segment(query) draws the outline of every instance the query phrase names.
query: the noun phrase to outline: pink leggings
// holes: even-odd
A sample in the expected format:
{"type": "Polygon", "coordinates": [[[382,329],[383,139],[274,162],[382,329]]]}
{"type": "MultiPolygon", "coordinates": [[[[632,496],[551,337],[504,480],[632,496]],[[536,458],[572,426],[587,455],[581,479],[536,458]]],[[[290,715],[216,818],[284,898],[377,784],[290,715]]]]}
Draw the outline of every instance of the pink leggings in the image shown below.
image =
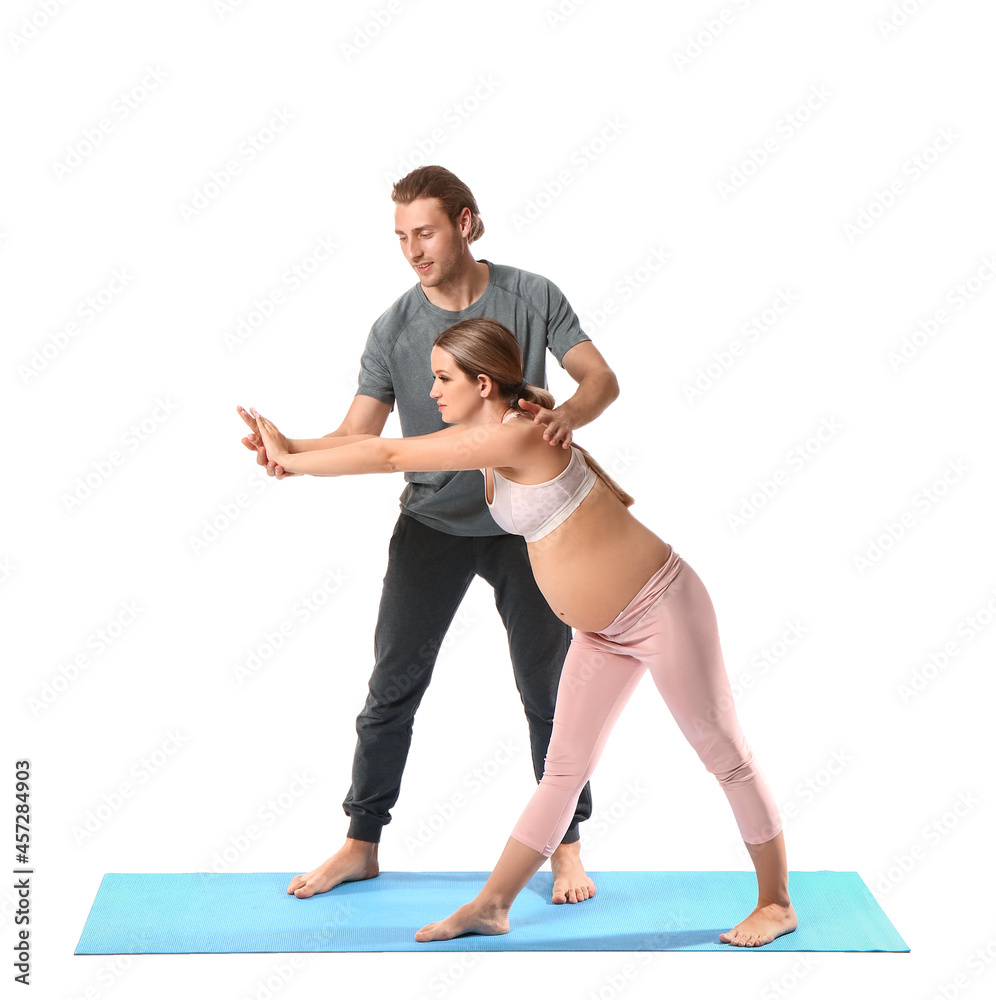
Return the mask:
{"type": "Polygon", "coordinates": [[[751,845],[770,841],[782,829],[778,810],[737,719],[721,650],[714,606],[698,574],[672,550],[670,557],[614,621],[600,633],[576,631],[563,667],[543,778],[511,833],[516,840],[548,857],[559,845],[572,818],[581,789],[594,771],[610,732],[647,668],[683,734],[709,771],[716,776],[729,801],[742,838],[751,845]]]}

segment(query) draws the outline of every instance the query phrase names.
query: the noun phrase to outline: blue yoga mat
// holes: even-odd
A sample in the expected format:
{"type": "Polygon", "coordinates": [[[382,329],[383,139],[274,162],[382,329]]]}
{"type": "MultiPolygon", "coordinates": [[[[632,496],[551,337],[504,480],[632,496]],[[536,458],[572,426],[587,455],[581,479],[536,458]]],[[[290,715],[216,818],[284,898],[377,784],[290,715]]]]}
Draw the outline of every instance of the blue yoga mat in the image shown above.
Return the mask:
{"type": "MultiPolygon", "coordinates": [[[[756,881],[753,872],[609,872],[591,873],[599,890],[593,898],[580,904],[551,904],[552,875],[536,874],[510,910],[511,933],[498,936],[467,935],[445,942],[417,943],[413,933],[427,922],[444,918],[476,894],[487,878],[487,872],[385,872],[375,879],[344,884],[327,893],[300,900],[285,891],[295,873],[250,873],[104,874],[76,950],[76,955],[135,954],[447,951],[745,951],[719,942],[718,937],[750,912],[756,902],[756,881]]],[[[856,872],[790,872],[788,885],[801,926],[756,951],[910,951],[856,872]]]]}

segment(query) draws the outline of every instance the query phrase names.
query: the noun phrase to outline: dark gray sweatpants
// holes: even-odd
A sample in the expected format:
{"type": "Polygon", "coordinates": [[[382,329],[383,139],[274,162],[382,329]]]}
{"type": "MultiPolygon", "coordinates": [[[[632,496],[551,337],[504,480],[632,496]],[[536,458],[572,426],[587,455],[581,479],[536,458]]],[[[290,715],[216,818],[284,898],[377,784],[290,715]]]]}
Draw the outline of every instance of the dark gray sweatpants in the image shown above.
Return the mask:
{"type": "MultiPolygon", "coordinates": [[[[402,512],[392,535],[375,636],[375,662],[365,706],[357,718],[357,741],[352,770],[352,783],[342,808],[350,818],[348,838],[377,843],[397,800],[411,741],[414,716],[428,685],[441,642],[474,576],[478,574],[494,588],[496,605],[506,628],[514,677],[528,720],[534,775],[539,783],[551,734],[559,678],[571,640],[571,629],[552,611],[535,583],[524,540],[520,535],[460,536],[443,533],[402,512]]],[[[563,843],[579,840],[578,823],[591,815],[590,789],[585,784],[563,843]]]]}

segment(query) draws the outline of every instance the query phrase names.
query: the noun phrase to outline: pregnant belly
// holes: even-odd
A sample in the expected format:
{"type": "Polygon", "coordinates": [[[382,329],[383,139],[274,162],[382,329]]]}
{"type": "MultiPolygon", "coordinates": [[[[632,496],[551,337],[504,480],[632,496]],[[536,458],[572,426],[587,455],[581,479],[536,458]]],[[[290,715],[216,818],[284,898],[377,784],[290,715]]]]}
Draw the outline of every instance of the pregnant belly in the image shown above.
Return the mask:
{"type": "Polygon", "coordinates": [[[670,556],[671,547],[639,522],[610,494],[603,510],[600,498],[588,508],[594,489],[569,519],[544,538],[527,546],[537,585],[557,616],[577,630],[596,632],[608,626],[670,556]]]}

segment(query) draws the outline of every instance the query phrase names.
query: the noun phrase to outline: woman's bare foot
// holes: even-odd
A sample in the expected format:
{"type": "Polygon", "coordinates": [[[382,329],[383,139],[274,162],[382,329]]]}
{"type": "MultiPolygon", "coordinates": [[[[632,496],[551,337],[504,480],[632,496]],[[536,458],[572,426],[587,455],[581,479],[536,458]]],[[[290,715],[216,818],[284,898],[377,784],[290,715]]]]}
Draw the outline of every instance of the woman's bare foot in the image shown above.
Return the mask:
{"type": "Polygon", "coordinates": [[[323,893],[344,882],[362,880],[375,877],[380,873],[377,858],[378,844],[347,838],[344,846],[336,853],[311,872],[297,876],[288,884],[287,893],[295,895],[299,898],[307,898],[315,894],[323,893]]]}
{"type": "Polygon", "coordinates": [[[475,900],[460,907],[444,920],[427,924],[415,933],[415,940],[422,942],[441,940],[448,940],[465,933],[473,933],[489,935],[505,934],[509,932],[508,908],[480,903],[475,900]]]}
{"type": "Polygon", "coordinates": [[[580,840],[569,844],[561,844],[550,857],[551,867],[554,878],[552,901],[555,904],[583,902],[596,894],[596,885],[587,874],[580,859],[580,840]]]}
{"type": "Polygon", "coordinates": [[[752,913],[728,932],[718,935],[721,942],[743,947],[757,947],[768,943],[777,937],[795,930],[798,925],[796,914],[791,904],[785,905],[771,903],[755,907],[752,913]]]}
{"type": "Polygon", "coordinates": [[[777,937],[795,930],[799,924],[789,896],[787,864],[783,834],[780,830],[776,836],[760,844],[745,843],[755,868],[758,884],[758,903],[748,916],[729,931],[719,935],[720,942],[742,947],[757,947],[768,943],[777,937]]]}

